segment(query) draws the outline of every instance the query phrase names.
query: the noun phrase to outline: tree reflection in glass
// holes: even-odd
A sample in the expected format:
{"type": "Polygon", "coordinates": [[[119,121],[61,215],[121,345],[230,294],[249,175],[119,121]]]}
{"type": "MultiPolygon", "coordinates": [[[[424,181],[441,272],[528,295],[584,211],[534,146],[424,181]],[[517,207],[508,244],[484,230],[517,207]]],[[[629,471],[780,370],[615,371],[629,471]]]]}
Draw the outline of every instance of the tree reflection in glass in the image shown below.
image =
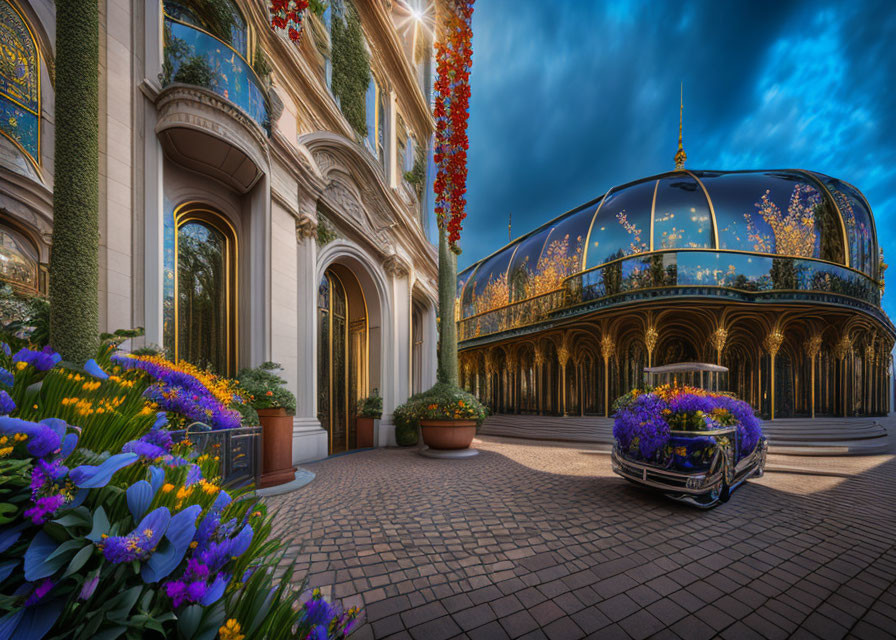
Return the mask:
{"type": "Polygon", "coordinates": [[[224,374],[228,371],[228,342],[227,239],[221,232],[202,222],[189,221],[178,228],[177,282],[178,286],[178,356],[198,366],[207,366],[216,372],[224,374]]]}

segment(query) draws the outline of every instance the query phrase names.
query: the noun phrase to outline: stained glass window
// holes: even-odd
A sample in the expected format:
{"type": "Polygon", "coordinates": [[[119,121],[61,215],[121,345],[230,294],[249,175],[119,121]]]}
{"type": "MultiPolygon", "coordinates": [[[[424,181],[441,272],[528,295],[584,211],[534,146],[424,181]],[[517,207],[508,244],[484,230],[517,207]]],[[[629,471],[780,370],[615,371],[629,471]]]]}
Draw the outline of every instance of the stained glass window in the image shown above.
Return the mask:
{"type": "Polygon", "coordinates": [[[0,132],[12,140],[37,165],[40,161],[40,68],[39,55],[35,40],[23,17],[7,0],[0,0],[0,132]]]}
{"type": "Polygon", "coordinates": [[[39,260],[36,247],[22,235],[11,229],[4,227],[0,227],[0,281],[8,282],[16,286],[34,291],[38,290],[38,268],[39,260]]]}

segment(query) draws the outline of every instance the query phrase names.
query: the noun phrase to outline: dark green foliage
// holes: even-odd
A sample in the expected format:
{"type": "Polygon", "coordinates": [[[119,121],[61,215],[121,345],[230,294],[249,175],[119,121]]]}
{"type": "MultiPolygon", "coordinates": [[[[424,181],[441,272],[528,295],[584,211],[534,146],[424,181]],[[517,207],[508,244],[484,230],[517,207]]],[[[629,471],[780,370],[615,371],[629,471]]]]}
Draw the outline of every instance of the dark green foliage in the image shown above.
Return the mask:
{"type": "Polygon", "coordinates": [[[371,78],[370,61],[359,16],[351,0],[346,0],[341,13],[334,11],[331,35],[332,88],[334,95],[338,98],[342,112],[354,130],[362,137],[367,135],[365,98],[371,78]]]}
{"type": "Polygon", "coordinates": [[[439,228],[439,345],[437,378],[438,382],[458,387],[457,355],[457,328],[452,311],[456,297],[457,267],[457,255],[450,249],[445,229],[439,228]],[[441,312],[446,309],[448,313],[441,312]]]}
{"type": "Polygon", "coordinates": [[[252,65],[255,72],[266,87],[270,87],[270,76],[272,72],[272,69],[266,56],[261,46],[260,42],[256,42],[255,50],[252,65]]]}
{"type": "Polygon", "coordinates": [[[413,186],[417,195],[418,199],[422,199],[423,192],[425,187],[426,171],[426,150],[424,146],[417,144],[415,151],[415,160],[414,165],[410,171],[404,173],[404,177],[407,182],[413,186]]]}
{"type": "Polygon", "coordinates": [[[232,29],[236,24],[237,17],[232,0],[179,0],[178,4],[188,7],[205,29],[223,41],[231,43],[232,29]]]}
{"type": "Polygon", "coordinates": [[[284,387],[286,381],[275,372],[284,370],[278,363],[266,362],[258,367],[251,369],[246,368],[240,371],[237,377],[240,387],[251,396],[249,402],[254,409],[284,408],[290,415],[294,415],[296,410],[296,400],[293,394],[284,387]]]}
{"type": "Polygon", "coordinates": [[[0,341],[6,342],[16,350],[29,344],[43,347],[49,343],[49,331],[50,311],[48,299],[37,296],[29,296],[18,294],[8,285],[2,285],[0,289],[0,341]]]}
{"type": "Polygon", "coordinates": [[[56,25],[56,69],[54,215],[53,244],[50,263],[50,342],[66,361],[82,362],[92,357],[97,350],[98,300],[98,6],[96,0],[67,0],[57,4],[56,25]]]}
{"type": "Polygon", "coordinates": [[[309,8],[312,13],[318,17],[322,17],[328,5],[328,3],[324,0],[309,0],[309,8]]]}
{"type": "Polygon", "coordinates": [[[319,215],[318,217],[317,236],[317,243],[321,247],[336,239],[338,236],[326,220],[319,215]]]}
{"type": "Polygon", "coordinates": [[[365,417],[377,419],[381,417],[383,409],[383,399],[379,394],[377,389],[374,389],[373,393],[369,396],[358,401],[357,410],[358,417],[365,417]]]}

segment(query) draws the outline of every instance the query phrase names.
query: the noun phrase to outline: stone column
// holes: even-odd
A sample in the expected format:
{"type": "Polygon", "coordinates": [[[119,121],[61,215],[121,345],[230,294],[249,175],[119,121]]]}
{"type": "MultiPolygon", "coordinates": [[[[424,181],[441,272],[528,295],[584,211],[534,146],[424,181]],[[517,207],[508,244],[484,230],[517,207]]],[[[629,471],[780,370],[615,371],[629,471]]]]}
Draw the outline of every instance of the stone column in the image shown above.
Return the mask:
{"type": "Polygon", "coordinates": [[[838,343],[835,349],[835,356],[840,364],[841,385],[841,404],[842,414],[845,418],[847,414],[846,391],[846,368],[847,370],[846,356],[852,353],[852,343],[847,333],[841,339],[838,343]]]}
{"type": "Polygon", "coordinates": [[[566,371],[567,365],[571,356],[568,343],[568,334],[564,333],[559,347],[557,352],[558,362],[560,368],[561,386],[561,410],[563,417],[567,416],[567,388],[566,371]]]}
{"type": "Polygon", "coordinates": [[[299,208],[305,210],[296,221],[297,258],[296,263],[296,284],[298,305],[296,321],[297,329],[296,359],[297,365],[297,409],[293,424],[293,463],[323,458],[328,455],[328,435],[317,418],[317,297],[318,291],[317,270],[317,217],[306,211],[315,209],[313,202],[307,202],[299,208]]]}
{"type": "Polygon", "coordinates": [[[519,361],[516,353],[511,346],[506,356],[506,368],[508,380],[508,392],[507,397],[511,413],[518,413],[517,400],[517,392],[516,388],[517,384],[518,365],[519,361]]]}
{"type": "Polygon", "coordinates": [[[542,400],[542,381],[541,374],[545,360],[544,349],[538,344],[536,344],[534,349],[535,381],[534,379],[533,389],[536,395],[538,413],[542,415],[542,409],[543,405],[542,400]]]}
{"type": "MultiPolygon", "coordinates": [[[[391,344],[383,341],[384,375],[380,391],[384,399],[384,415],[387,406],[390,416],[393,409],[406,401],[410,394],[410,359],[406,351],[409,347],[412,324],[409,312],[411,301],[411,268],[409,262],[399,255],[394,253],[384,259],[383,268],[389,277],[390,300],[383,300],[381,304],[391,304],[394,311],[391,316],[391,344]]],[[[381,421],[379,446],[395,445],[394,426],[381,421]]]]}

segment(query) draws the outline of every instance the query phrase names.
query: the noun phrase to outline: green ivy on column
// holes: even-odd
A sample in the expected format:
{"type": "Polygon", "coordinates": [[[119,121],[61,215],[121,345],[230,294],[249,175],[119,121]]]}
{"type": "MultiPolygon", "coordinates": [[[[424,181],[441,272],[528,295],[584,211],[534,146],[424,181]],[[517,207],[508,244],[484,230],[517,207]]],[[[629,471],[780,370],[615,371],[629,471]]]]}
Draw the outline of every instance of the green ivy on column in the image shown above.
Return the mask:
{"type": "Polygon", "coordinates": [[[336,10],[339,3],[334,3],[332,21],[331,38],[332,88],[333,93],[339,100],[341,111],[355,131],[362,137],[367,136],[366,113],[366,94],[371,78],[369,54],[367,50],[361,22],[356,9],[350,0],[345,0],[340,12],[336,10]]]}
{"type": "Polygon", "coordinates": [[[50,343],[66,360],[82,362],[95,355],[98,345],[98,45],[98,0],[67,0],[57,3],[56,28],[56,73],[54,211],[53,242],[50,263],[50,343]]]}

